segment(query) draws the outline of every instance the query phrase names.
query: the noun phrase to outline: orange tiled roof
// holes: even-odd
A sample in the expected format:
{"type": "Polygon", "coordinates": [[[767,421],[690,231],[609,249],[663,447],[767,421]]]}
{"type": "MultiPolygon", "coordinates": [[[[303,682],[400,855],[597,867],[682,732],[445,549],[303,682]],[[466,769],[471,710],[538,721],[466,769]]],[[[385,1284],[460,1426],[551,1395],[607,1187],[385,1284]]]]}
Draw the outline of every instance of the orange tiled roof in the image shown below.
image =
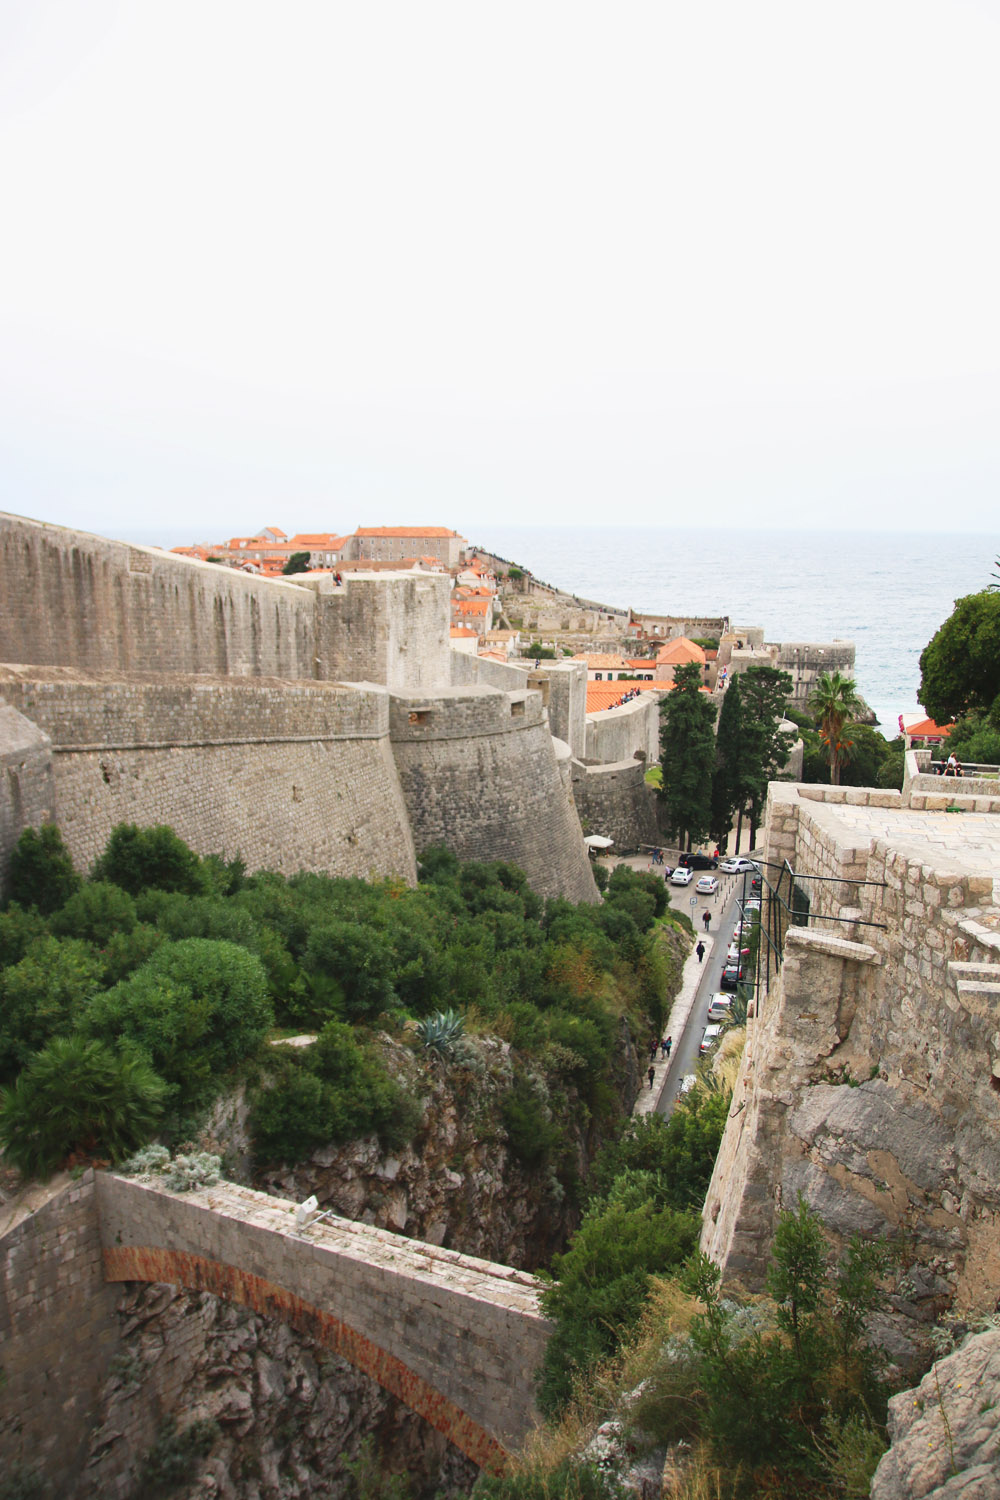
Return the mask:
{"type": "Polygon", "coordinates": [[[625,694],[633,689],[637,689],[642,692],[651,691],[661,692],[671,690],[674,684],[647,682],[600,682],[587,684],[586,713],[593,713],[613,708],[625,694]]]}
{"type": "Polygon", "coordinates": [[[419,537],[450,538],[459,535],[452,530],[442,527],[358,527],[354,535],[359,537],[384,538],[415,538],[419,537]]]}
{"type": "Polygon", "coordinates": [[[291,545],[302,549],[311,548],[334,550],[344,545],[346,538],[332,533],[321,534],[300,533],[291,538],[291,545]]]}
{"type": "Polygon", "coordinates": [[[452,608],[454,613],[469,615],[486,615],[490,607],[490,599],[461,599],[453,602],[452,608]]]}
{"type": "Polygon", "coordinates": [[[450,637],[455,638],[476,638],[477,633],[469,627],[453,626],[450,629],[450,637]]]}
{"type": "Polygon", "coordinates": [[[588,669],[601,670],[605,669],[626,670],[630,664],[620,655],[608,653],[576,654],[572,659],[586,662],[588,669]]]}
{"type": "Polygon", "coordinates": [[[665,644],[657,653],[656,661],[662,664],[675,665],[692,661],[704,663],[706,659],[705,651],[689,638],[681,636],[665,644]]]}
{"type": "Polygon", "coordinates": [[[657,663],[654,658],[645,658],[643,659],[626,659],[628,666],[639,670],[653,672],[657,663]]]}
{"type": "Polygon", "coordinates": [[[904,719],[908,719],[909,715],[901,715],[899,717],[899,726],[902,733],[911,737],[929,738],[938,737],[944,738],[948,736],[952,725],[939,726],[930,718],[926,718],[909,723],[904,726],[904,719]]]}

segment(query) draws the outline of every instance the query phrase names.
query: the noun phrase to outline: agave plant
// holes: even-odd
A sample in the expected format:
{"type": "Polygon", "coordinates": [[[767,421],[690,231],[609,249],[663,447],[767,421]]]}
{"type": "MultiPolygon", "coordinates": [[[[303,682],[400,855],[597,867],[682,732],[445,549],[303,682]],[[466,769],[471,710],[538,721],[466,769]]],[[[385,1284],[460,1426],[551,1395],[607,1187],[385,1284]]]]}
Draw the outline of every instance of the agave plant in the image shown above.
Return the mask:
{"type": "Polygon", "coordinates": [[[464,1033],[464,1016],[452,1009],[442,1012],[440,1011],[422,1019],[416,1024],[416,1035],[425,1048],[444,1058],[451,1056],[457,1042],[461,1039],[464,1033]]]}

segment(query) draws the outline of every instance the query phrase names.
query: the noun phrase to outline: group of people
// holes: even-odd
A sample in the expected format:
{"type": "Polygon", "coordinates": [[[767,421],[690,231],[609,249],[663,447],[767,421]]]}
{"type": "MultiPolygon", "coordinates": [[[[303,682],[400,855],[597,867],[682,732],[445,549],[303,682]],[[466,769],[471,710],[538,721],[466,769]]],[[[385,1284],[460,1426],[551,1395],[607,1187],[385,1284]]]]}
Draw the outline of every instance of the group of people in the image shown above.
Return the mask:
{"type": "Polygon", "coordinates": [[[961,764],[952,752],[939,773],[944,776],[963,777],[963,769],[961,764]]]}
{"type": "Polygon", "coordinates": [[[640,696],[640,690],[635,687],[618,698],[612,706],[615,708],[622,706],[640,696]]]}
{"type": "Polygon", "coordinates": [[[661,1040],[654,1037],[651,1043],[650,1054],[650,1064],[647,1074],[650,1091],[653,1087],[655,1078],[655,1069],[654,1065],[659,1051],[664,1059],[669,1059],[672,1047],[672,1036],[668,1035],[661,1040]]]}

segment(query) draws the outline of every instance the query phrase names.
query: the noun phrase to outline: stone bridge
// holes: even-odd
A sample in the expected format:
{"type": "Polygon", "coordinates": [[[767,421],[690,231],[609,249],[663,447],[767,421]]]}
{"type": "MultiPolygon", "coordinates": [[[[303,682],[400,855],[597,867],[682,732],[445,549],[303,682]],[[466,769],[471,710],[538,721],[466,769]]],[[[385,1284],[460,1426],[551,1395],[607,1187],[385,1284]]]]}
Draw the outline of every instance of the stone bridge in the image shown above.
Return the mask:
{"type": "Polygon", "coordinates": [[[534,1421],[533,1383],[550,1328],[539,1312],[539,1284],[530,1274],[335,1217],[297,1229],[294,1204],[229,1183],[181,1195],[111,1174],[97,1175],[96,1200],[105,1280],[169,1283],[207,1292],[288,1322],[352,1363],[425,1419],[482,1468],[499,1473],[508,1451],[524,1438],[534,1421]]]}

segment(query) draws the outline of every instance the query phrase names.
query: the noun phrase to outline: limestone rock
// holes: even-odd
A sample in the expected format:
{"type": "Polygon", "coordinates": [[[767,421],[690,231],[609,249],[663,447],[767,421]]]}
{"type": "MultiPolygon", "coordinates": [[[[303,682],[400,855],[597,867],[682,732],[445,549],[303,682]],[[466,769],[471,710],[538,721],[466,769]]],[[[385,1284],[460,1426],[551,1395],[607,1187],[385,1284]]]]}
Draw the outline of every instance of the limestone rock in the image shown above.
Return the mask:
{"type": "Polygon", "coordinates": [[[895,1396],[889,1406],[889,1429],[892,1445],[881,1461],[872,1483],[871,1500],[995,1500],[1000,1492],[1000,1330],[972,1337],[960,1350],[936,1363],[917,1388],[895,1396]]]}

